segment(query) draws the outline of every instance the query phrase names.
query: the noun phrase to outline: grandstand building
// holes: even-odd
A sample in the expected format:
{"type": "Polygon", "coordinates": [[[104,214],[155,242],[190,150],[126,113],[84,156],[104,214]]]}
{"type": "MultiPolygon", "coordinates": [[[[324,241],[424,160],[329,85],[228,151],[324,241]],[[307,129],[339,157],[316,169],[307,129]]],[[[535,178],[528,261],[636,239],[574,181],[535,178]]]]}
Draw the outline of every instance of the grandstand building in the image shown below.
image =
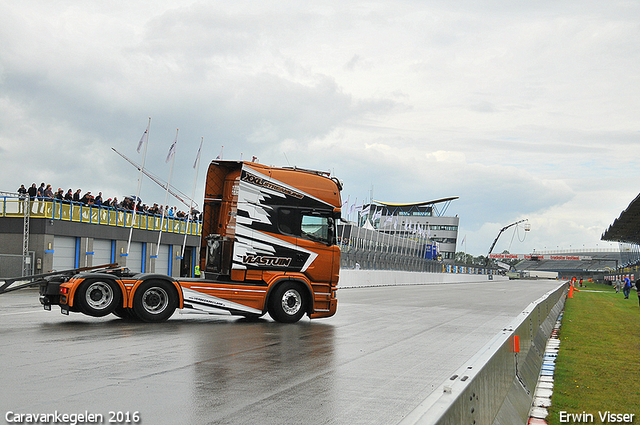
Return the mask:
{"type": "MultiPolygon", "coordinates": [[[[514,267],[517,272],[551,271],[558,272],[558,279],[570,279],[573,277],[587,279],[602,280],[603,276],[612,270],[618,268],[621,263],[621,252],[617,249],[591,249],[588,250],[552,251],[535,253],[528,255],[519,255],[515,254],[510,256],[522,260],[514,267]]],[[[493,254],[491,258],[496,258],[493,254]]]]}
{"type": "Polygon", "coordinates": [[[621,280],[625,277],[629,277],[633,280],[640,278],[640,195],[638,195],[611,225],[602,233],[601,240],[619,243],[619,249],[563,252],[533,254],[528,256],[516,266],[517,271],[530,270],[542,270],[557,271],[560,278],[570,278],[574,276],[599,280],[603,278],[608,281],[621,280]]]}
{"type": "Polygon", "coordinates": [[[452,217],[444,216],[452,200],[458,199],[458,197],[450,197],[431,201],[412,203],[393,203],[376,201],[364,206],[363,211],[367,213],[360,214],[359,225],[364,226],[370,226],[383,233],[406,238],[426,244],[431,244],[436,246],[440,258],[445,261],[451,261],[455,259],[459,221],[459,216],[452,217]]]}
{"type": "Polygon", "coordinates": [[[638,195],[602,235],[601,239],[605,241],[618,242],[620,246],[621,258],[619,265],[615,270],[611,270],[605,277],[609,280],[620,279],[624,276],[629,276],[632,280],[640,278],[640,195],[638,195]]]}

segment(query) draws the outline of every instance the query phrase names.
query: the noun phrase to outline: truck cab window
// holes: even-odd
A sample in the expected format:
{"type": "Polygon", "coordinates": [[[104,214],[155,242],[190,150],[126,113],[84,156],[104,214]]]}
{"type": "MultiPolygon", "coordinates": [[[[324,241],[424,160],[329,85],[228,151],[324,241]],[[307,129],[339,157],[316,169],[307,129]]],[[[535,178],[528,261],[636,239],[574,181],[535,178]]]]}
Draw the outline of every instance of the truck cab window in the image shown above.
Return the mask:
{"type": "Polygon", "coordinates": [[[307,215],[303,214],[301,226],[302,233],[302,237],[313,240],[330,244],[330,217],[314,215],[307,215]]]}
{"type": "Polygon", "coordinates": [[[300,229],[300,214],[297,210],[289,208],[278,208],[278,225],[279,231],[285,234],[292,235],[297,237],[301,236],[300,229]]]}
{"type": "Polygon", "coordinates": [[[278,208],[278,228],[281,233],[331,245],[335,243],[335,228],[334,230],[335,221],[331,215],[327,213],[323,214],[316,212],[308,212],[293,208],[278,208]]]}

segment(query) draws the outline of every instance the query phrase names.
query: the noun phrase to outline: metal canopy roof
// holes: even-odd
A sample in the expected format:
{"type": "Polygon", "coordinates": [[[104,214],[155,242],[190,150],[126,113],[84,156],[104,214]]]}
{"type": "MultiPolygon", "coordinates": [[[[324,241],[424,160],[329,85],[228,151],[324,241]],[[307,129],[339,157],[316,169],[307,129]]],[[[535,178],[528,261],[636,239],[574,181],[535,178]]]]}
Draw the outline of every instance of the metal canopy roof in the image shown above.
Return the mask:
{"type": "Polygon", "coordinates": [[[410,203],[392,203],[373,200],[371,201],[381,205],[389,211],[392,211],[391,215],[395,215],[397,211],[411,212],[412,211],[424,211],[431,208],[438,218],[439,217],[443,216],[451,202],[452,201],[458,199],[460,197],[448,197],[435,200],[410,203]],[[439,209],[436,205],[438,204],[445,204],[439,209]]]}
{"type": "Polygon", "coordinates": [[[460,197],[449,197],[430,201],[419,202],[413,203],[391,203],[373,200],[373,202],[383,205],[391,207],[399,207],[422,206],[426,206],[445,202],[454,200],[460,197]]]}
{"type": "Polygon", "coordinates": [[[602,235],[601,240],[636,244],[640,245],[640,193],[610,226],[602,235]]]}

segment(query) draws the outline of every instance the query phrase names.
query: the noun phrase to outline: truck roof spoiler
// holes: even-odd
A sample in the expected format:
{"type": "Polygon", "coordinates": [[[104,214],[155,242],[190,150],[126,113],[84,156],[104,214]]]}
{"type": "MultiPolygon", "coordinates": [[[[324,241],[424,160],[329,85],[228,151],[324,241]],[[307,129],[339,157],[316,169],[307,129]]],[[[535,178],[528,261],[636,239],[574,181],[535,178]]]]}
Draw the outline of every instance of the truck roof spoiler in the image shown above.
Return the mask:
{"type": "Polygon", "coordinates": [[[71,276],[86,271],[96,271],[100,269],[110,270],[118,268],[118,263],[112,263],[103,265],[79,268],[56,271],[48,273],[10,278],[0,278],[0,281],[5,281],[0,287],[0,294],[2,294],[29,287],[37,286],[43,283],[46,283],[46,278],[54,276],[71,276]],[[15,286],[11,286],[18,282],[23,282],[15,286]]]}

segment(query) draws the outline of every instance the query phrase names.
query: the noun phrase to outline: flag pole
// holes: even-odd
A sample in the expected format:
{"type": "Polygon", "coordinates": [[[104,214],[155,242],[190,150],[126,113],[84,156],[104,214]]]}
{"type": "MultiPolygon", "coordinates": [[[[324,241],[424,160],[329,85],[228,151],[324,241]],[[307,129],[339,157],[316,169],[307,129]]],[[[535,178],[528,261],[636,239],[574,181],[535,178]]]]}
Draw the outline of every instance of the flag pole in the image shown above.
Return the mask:
{"type": "Polygon", "coordinates": [[[177,142],[178,132],[179,129],[177,129],[175,138],[173,143],[170,148],[167,158],[165,162],[171,160],[171,164],[169,178],[167,184],[167,189],[165,193],[165,196],[163,212],[161,220],[159,235],[157,244],[156,249],[156,253],[154,259],[158,257],[162,233],[162,229],[167,207],[168,196],[171,179],[175,158],[175,150],[177,142]]]}
{"type": "Polygon", "coordinates": [[[142,163],[138,180],[138,184],[136,194],[136,200],[134,200],[134,207],[132,213],[132,218],[130,230],[127,244],[127,248],[126,255],[129,255],[132,236],[133,229],[135,222],[136,210],[137,210],[135,202],[139,199],[141,188],[142,181],[143,177],[143,173],[147,150],[148,142],[148,137],[150,125],[151,117],[149,117],[148,122],[147,128],[143,134],[137,148],[138,154],[143,144],[144,146],[142,163]]]}
{"type": "MultiPolygon", "coordinates": [[[[379,244],[380,228],[381,216],[380,219],[377,231],[375,248],[374,252],[376,252],[379,244]]],[[[377,205],[374,210],[373,220],[372,221],[372,226],[373,224],[375,229],[375,223],[377,211],[377,205]]],[[[382,253],[382,248],[381,251],[382,253]]]]}
{"type": "Polygon", "coordinates": [[[192,192],[190,205],[187,222],[187,226],[185,230],[185,234],[182,248],[181,257],[184,258],[184,253],[186,248],[186,244],[187,236],[191,218],[193,206],[193,199],[195,195],[195,192],[198,174],[200,162],[200,156],[201,150],[203,143],[203,138],[202,136],[200,146],[197,153],[196,159],[194,165],[195,170],[195,174],[192,192]]]}

